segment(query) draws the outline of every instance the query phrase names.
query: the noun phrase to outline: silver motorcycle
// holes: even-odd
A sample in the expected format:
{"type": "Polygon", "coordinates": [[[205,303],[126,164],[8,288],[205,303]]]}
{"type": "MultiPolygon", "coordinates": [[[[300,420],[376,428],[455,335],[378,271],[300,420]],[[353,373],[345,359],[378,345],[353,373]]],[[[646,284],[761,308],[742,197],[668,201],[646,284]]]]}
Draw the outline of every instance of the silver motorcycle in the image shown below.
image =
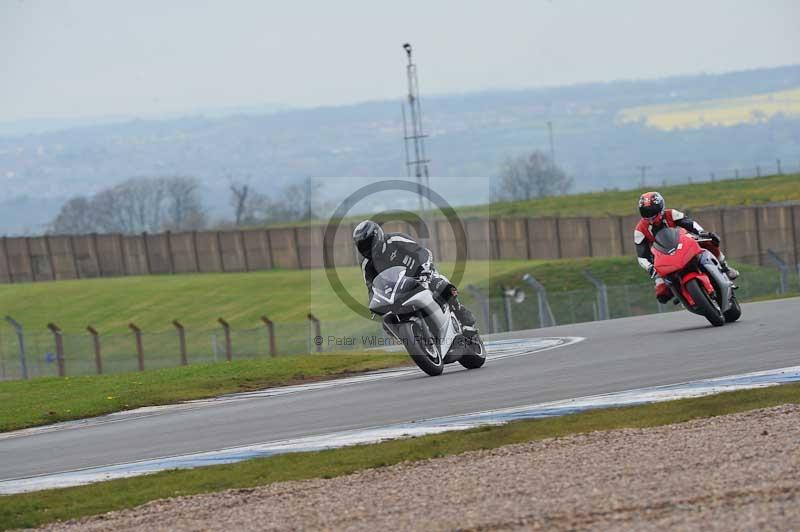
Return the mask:
{"type": "Polygon", "coordinates": [[[407,275],[406,269],[400,265],[383,271],[373,280],[373,295],[368,306],[371,312],[382,317],[384,330],[393,338],[403,345],[416,364],[430,376],[441,375],[445,364],[458,362],[467,369],[478,369],[485,363],[486,357],[485,347],[478,333],[464,334],[462,325],[445,300],[432,292],[427,282],[407,275]]]}

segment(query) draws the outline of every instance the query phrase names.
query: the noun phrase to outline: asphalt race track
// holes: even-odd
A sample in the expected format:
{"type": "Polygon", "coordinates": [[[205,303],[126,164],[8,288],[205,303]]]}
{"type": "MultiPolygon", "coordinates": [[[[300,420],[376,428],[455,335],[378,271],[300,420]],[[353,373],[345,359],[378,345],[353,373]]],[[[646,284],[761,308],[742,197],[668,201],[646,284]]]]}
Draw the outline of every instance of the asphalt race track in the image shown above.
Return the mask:
{"type": "Polygon", "coordinates": [[[272,441],[492,409],[532,404],[596,394],[800,365],[800,298],[743,305],[742,321],[712,329],[703,318],[684,312],[645,316],[510,333],[494,338],[584,337],[584,341],[527,355],[488,361],[481,370],[467,371],[456,365],[447,366],[444,376],[431,378],[418,371],[404,372],[392,378],[311,389],[296,393],[218,402],[197,407],[156,409],[145,415],[123,416],[112,422],[71,423],[55,430],[36,430],[0,435],[0,481],[85,468],[272,441]]]}

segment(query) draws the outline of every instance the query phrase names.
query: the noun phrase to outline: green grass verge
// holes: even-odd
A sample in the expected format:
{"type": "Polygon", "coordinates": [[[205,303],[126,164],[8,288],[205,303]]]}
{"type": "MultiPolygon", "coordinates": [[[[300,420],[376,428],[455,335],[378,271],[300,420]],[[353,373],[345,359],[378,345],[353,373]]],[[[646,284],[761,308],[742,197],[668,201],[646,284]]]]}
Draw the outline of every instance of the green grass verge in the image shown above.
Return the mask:
{"type": "Polygon", "coordinates": [[[459,208],[458,213],[463,216],[553,216],[588,216],[629,215],[638,213],[636,203],[641,192],[657,189],[665,196],[668,205],[683,210],[753,205],[796,200],[800,200],[800,174],[792,174],[692,184],[664,186],[653,185],[639,189],[578,194],[525,201],[507,202],[459,208]]]}
{"type": "MultiPolygon", "coordinates": [[[[322,334],[371,335],[379,334],[379,322],[361,318],[347,308],[330,288],[324,270],[270,271],[239,274],[192,274],[173,276],[154,276],[0,285],[0,309],[25,325],[29,373],[38,378],[56,375],[56,364],[51,360],[55,349],[53,336],[46,328],[46,323],[55,322],[62,328],[66,371],[67,376],[95,374],[94,348],[85,327],[90,324],[99,329],[105,373],[119,373],[138,369],[134,338],[126,326],[132,321],[142,328],[146,370],[178,365],[180,359],[178,337],[170,321],[178,318],[186,328],[188,359],[192,365],[224,358],[223,335],[216,318],[223,316],[232,326],[233,359],[261,358],[269,355],[265,329],[259,318],[266,313],[274,322],[279,354],[305,353],[308,348],[309,327],[306,316],[310,311],[322,320],[322,334]]],[[[491,297],[496,316],[503,316],[501,286],[518,286],[528,293],[527,301],[514,307],[516,329],[531,328],[540,324],[535,294],[521,277],[529,272],[548,288],[552,309],[558,324],[592,320],[595,291],[582,272],[588,270],[608,284],[612,318],[657,312],[650,281],[632,257],[605,258],[522,261],[468,261],[465,275],[459,284],[465,304],[478,314],[480,307],[466,287],[474,283],[491,297]]],[[[776,293],[779,276],[774,268],[741,265],[740,299],[776,293]]],[[[0,320],[0,378],[19,378],[18,346],[11,327],[0,320]]],[[[365,291],[358,268],[346,268],[339,272],[345,287],[357,300],[364,301],[365,291]]],[[[453,264],[441,264],[443,273],[450,274],[453,264]]],[[[792,276],[793,290],[797,290],[796,277],[792,276]]]]}
{"type": "MultiPolygon", "coordinates": [[[[129,333],[128,324],[133,321],[146,332],[174,331],[171,321],[178,318],[188,330],[218,328],[217,317],[224,317],[234,329],[261,326],[260,317],[267,314],[273,321],[306,323],[306,315],[310,310],[323,320],[339,320],[352,313],[338,299],[331,289],[323,269],[309,270],[276,270],[246,273],[214,274],[193,274],[107,278],[0,285],[0,308],[4,314],[12,315],[29,330],[46,332],[46,323],[55,322],[67,333],[85,333],[85,327],[91,323],[102,333],[129,333]]],[[[495,275],[523,267],[527,261],[474,261],[467,264],[463,284],[476,283],[495,275]]],[[[354,297],[365,301],[366,293],[360,268],[350,267],[337,270],[344,286],[354,297]]],[[[447,274],[453,264],[443,263],[440,269],[447,274]]],[[[9,333],[5,323],[0,324],[9,333]]]]}
{"type": "Polygon", "coordinates": [[[192,365],[135,373],[126,373],[114,375],[35,379],[27,381],[12,381],[0,382],[0,432],[56,422],[82,418],[145,406],[159,405],[232,393],[340,377],[351,374],[407,364],[410,359],[403,353],[392,354],[360,353],[355,352],[323,355],[310,355],[192,365]]]}
{"type": "MultiPolygon", "coordinates": [[[[642,188],[573,194],[525,201],[515,201],[456,207],[456,212],[463,217],[512,216],[540,217],[549,216],[588,216],[631,215],[637,213],[637,201],[640,194],[646,191],[659,190],[665,196],[668,206],[686,210],[768,204],[769,203],[800,200],[800,173],[736,179],[729,179],[712,182],[662,186],[655,184],[642,188]]],[[[269,223],[268,227],[287,227],[325,224],[327,220],[312,219],[290,223],[269,223]]],[[[349,217],[345,220],[352,223],[361,219],[357,217],[349,217]]]]}
{"type": "Polygon", "coordinates": [[[767,388],[733,392],[699,398],[632,407],[600,410],[555,418],[514,422],[507,425],[400,440],[312,453],[290,454],[232,464],[188,470],[169,471],[136,478],[116,480],[92,485],[0,497],[0,528],[4,529],[36,526],[55,521],[74,518],[133,507],[156,499],[239,488],[261,486],[280,481],[336,477],[369,468],[382,467],[406,461],[414,461],[517,443],[601,430],[650,427],[790,403],[800,403],[800,383],[767,388]]]}
{"type": "MultiPolygon", "coordinates": [[[[173,331],[171,320],[180,319],[189,332],[218,328],[217,319],[220,315],[230,322],[234,330],[260,326],[260,316],[266,314],[277,323],[289,322],[304,324],[309,310],[324,321],[340,321],[348,317],[358,320],[338,299],[329,286],[323,270],[289,271],[276,270],[237,274],[189,274],[170,276],[148,276],[0,285],[0,308],[23,324],[29,332],[47,333],[46,324],[54,321],[67,333],[85,334],[85,325],[92,324],[102,333],[129,333],[128,323],[134,322],[147,333],[173,331]]],[[[531,273],[552,292],[592,288],[582,272],[587,269],[610,285],[647,284],[647,277],[632,257],[590,258],[592,259],[470,261],[460,285],[464,296],[468,299],[467,284],[474,284],[488,290],[493,297],[499,296],[500,285],[518,285],[525,288],[521,280],[523,273],[531,273]]],[[[345,288],[359,300],[364,300],[366,295],[360,270],[356,268],[342,268],[339,273],[345,288]]],[[[777,283],[777,269],[736,264],[742,268],[742,283],[748,283],[750,274],[766,274],[777,283]]],[[[0,333],[10,337],[10,329],[0,322],[0,333]]],[[[440,269],[448,275],[453,264],[444,263],[440,269]]]]}

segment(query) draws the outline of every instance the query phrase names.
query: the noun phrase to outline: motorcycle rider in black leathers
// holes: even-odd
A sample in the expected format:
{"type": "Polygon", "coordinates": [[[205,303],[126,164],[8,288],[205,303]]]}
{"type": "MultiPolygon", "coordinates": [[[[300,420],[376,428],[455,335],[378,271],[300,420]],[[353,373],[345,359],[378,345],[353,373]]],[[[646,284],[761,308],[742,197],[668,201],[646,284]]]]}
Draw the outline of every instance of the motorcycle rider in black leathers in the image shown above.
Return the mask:
{"type": "Polygon", "coordinates": [[[373,281],[381,271],[397,266],[404,266],[409,276],[428,281],[431,290],[439,301],[447,303],[461,323],[466,334],[475,332],[475,319],[471,312],[459,301],[457,289],[447,278],[436,271],[431,251],[419,244],[409,236],[402,233],[385,233],[379,224],[370,220],[365,220],[358,224],[353,233],[354,243],[363,258],[361,265],[365,283],[371,300],[373,293],[373,281]]]}

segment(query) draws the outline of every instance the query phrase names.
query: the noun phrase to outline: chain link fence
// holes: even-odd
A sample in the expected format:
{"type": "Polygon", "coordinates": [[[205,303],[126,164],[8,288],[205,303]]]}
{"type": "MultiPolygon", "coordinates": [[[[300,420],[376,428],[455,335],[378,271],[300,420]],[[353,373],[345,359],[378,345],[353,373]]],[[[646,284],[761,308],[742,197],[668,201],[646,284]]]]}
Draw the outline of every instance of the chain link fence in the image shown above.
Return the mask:
{"type": "MultiPolygon", "coordinates": [[[[182,365],[322,352],[379,349],[392,344],[382,330],[380,319],[370,320],[359,319],[317,321],[312,315],[309,320],[300,322],[272,322],[265,320],[260,326],[245,328],[221,325],[215,329],[199,330],[179,327],[157,332],[141,331],[138,342],[136,332],[105,334],[80,333],[65,331],[32,330],[21,325],[18,332],[10,321],[0,323],[0,380],[118,373],[172,367],[182,365]]],[[[676,311],[683,308],[672,304],[660,305],[655,298],[652,283],[604,286],[605,298],[597,287],[567,291],[549,292],[541,303],[534,284],[521,284],[515,298],[473,289],[461,292],[464,302],[474,311],[483,333],[502,332],[592,321],[604,317],[615,318],[676,311]]],[[[787,278],[778,271],[765,270],[749,272],[737,280],[739,300],[744,301],[784,293],[800,293],[800,280],[796,271],[787,278]]]]}
{"type": "MultiPolygon", "coordinates": [[[[463,291],[464,302],[473,309],[482,331],[490,333],[539,328],[544,325],[563,325],[598,320],[603,316],[602,305],[607,304],[607,314],[610,319],[683,310],[683,306],[670,303],[663,305],[657,302],[652,282],[642,284],[606,285],[605,304],[597,288],[588,288],[568,291],[548,292],[544,297],[546,302],[540,305],[538,292],[526,284],[520,284],[516,298],[512,295],[504,297],[500,291],[494,294],[483,293],[487,304],[482,306],[474,291],[463,291]],[[519,290],[524,294],[524,298],[519,296],[519,290]],[[549,313],[543,319],[542,312],[549,313]]],[[[781,272],[760,271],[748,273],[736,281],[738,288],[736,295],[742,302],[775,295],[800,293],[800,273],[794,275],[785,282],[781,280],[781,272]]]]}

